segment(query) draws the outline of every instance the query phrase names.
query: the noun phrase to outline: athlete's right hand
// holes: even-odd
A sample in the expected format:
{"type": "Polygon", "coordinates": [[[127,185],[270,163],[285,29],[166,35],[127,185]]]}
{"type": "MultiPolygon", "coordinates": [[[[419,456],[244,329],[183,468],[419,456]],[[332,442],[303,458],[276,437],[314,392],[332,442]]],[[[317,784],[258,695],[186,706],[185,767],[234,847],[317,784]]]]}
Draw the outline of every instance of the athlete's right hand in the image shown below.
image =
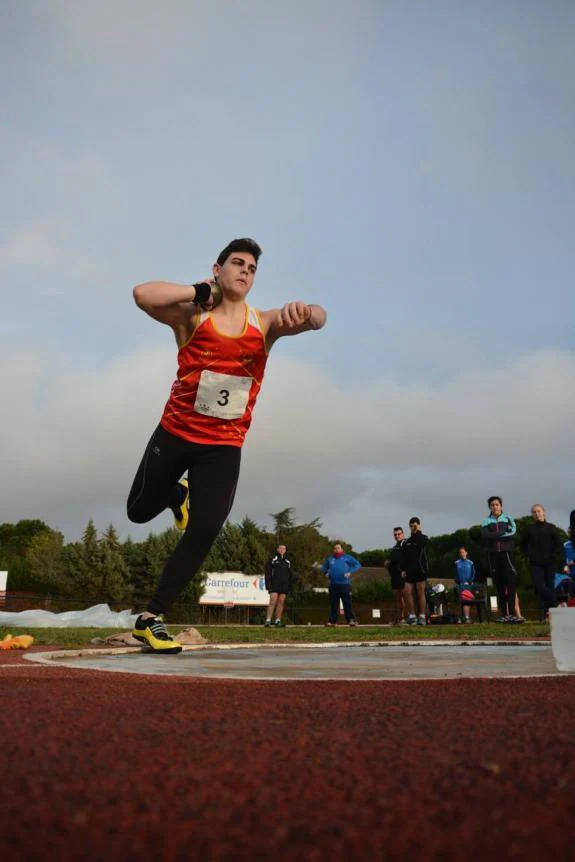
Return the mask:
{"type": "Polygon", "coordinates": [[[212,276],[194,284],[208,284],[210,287],[210,294],[207,300],[199,305],[205,310],[210,310],[217,306],[222,301],[222,292],[220,287],[212,276]]]}

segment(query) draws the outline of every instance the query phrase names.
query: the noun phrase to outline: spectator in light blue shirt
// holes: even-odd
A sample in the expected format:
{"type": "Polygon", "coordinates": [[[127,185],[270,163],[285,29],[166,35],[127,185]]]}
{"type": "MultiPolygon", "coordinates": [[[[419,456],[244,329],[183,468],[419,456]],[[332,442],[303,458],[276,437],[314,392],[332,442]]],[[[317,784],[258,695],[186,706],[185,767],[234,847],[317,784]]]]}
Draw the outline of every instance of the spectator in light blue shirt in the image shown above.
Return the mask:
{"type": "MultiPolygon", "coordinates": [[[[455,561],[455,580],[457,591],[460,595],[465,588],[467,588],[475,582],[476,573],[474,562],[468,559],[468,550],[464,547],[459,548],[459,559],[455,561]]],[[[463,605],[463,611],[464,615],[463,620],[464,623],[471,623],[470,612],[470,605],[463,605]]]]}

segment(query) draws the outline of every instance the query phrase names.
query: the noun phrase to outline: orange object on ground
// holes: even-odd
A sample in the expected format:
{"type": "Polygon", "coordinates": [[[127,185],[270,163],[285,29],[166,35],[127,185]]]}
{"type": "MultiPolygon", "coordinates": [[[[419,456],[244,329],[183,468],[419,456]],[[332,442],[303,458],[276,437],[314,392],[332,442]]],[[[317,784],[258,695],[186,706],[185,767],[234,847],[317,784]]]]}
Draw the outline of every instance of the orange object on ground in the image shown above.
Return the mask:
{"type": "Polygon", "coordinates": [[[26,649],[34,642],[34,638],[29,635],[22,635],[13,637],[12,635],[6,635],[2,641],[0,641],[0,649],[4,650],[13,649],[26,649]]]}

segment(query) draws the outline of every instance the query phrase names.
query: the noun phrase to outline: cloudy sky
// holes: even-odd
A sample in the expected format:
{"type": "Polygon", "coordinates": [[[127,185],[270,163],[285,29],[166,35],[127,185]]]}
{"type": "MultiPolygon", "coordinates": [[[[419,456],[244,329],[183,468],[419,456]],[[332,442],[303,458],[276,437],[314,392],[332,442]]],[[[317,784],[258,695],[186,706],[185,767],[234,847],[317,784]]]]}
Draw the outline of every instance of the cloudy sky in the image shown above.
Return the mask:
{"type": "Polygon", "coordinates": [[[320,517],[326,532],[363,549],[389,545],[392,527],[416,512],[431,535],[479,522],[489,493],[502,494],[506,510],[520,517],[535,500],[546,504],[551,519],[564,526],[575,503],[575,352],[573,339],[575,248],[575,6],[567,0],[443,0],[293,0],[289,3],[219,0],[5,0],[0,13],[3,125],[0,141],[2,202],[0,221],[0,377],[2,390],[0,522],[39,517],[74,540],[90,518],[137,538],[171,523],[167,514],[144,528],[129,524],[123,509],[134,471],[163,407],[177,365],[171,331],[148,318],[132,304],[132,285],[157,278],[189,283],[205,276],[220,249],[234,236],[254,236],[265,249],[250,301],[263,309],[297,298],[324,304],[330,317],[325,328],[275,346],[246,447],[233,520],[248,515],[270,527],[269,514],[293,505],[299,520],[320,517]]]}

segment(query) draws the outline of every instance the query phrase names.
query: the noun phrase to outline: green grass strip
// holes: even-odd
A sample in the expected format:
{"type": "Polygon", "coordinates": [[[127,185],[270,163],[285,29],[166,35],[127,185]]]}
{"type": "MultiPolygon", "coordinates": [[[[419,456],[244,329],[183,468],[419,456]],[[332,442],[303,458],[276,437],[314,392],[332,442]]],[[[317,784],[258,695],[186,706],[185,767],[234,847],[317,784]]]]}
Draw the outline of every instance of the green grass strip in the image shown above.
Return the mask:
{"type": "MultiPolygon", "coordinates": [[[[255,643],[267,644],[282,643],[319,643],[342,642],[356,643],[370,641],[417,640],[452,640],[456,641],[495,640],[549,639],[549,626],[541,623],[528,622],[520,625],[492,623],[488,624],[425,626],[364,626],[353,628],[341,625],[335,628],[326,628],[322,626],[288,627],[280,629],[257,626],[195,626],[209,643],[220,644],[255,643]]],[[[83,628],[0,628],[0,640],[6,635],[29,634],[34,637],[36,645],[74,649],[90,646],[93,638],[105,638],[110,635],[119,633],[121,629],[83,628]]],[[[168,626],[173,635],[182,630],[183,626],[168,626]]]]}

